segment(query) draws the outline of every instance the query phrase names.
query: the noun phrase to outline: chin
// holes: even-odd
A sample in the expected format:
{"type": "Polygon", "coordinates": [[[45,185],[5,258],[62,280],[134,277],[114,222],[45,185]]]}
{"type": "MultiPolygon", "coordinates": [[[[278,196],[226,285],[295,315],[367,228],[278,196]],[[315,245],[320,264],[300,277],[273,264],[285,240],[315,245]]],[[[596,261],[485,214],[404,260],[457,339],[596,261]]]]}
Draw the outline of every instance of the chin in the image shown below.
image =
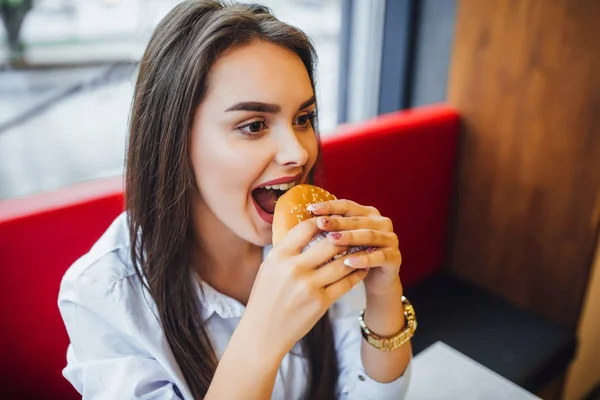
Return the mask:
{"type": "Polygon", "coordinates": [[[258,224],[254,221],[250,219],[245,227],[239,225],[230,227],[231,231],[238,237],[243,240],[253,245],[260,247],[264,247],[268,245],[272,244],[272,230],[270,226],[264,226],[264,224],[258,224]]]}
{"type": "Polygon", "coordinates": [[[254,233],[256,234],[246,235],[238,235],[241,239],[255,246],[260,247],[264,247],[272,244],[271,233],[265,234],[258,232],[254,233]]]}
{"type": "Polygon", "coordinates": [[[257,238],[258,240],[250,242],[254,245],[260,247],[265,247],[271,245],[272,243],[271,235],[269,233],[269,237],[265,237],[257,238]]]}
{"type": "Polygon", "coordinates": [[[249,203],[247,210],[247,227],[245,228],[240,227],[243,231],[239,230],[236,232],[239,237],[256,246],[263,247],[272,244],[272,224],[267,224],[257,215],[253,205],[249,203]]]}
{"type": "Polygon", "coordinates": [[[259,228],[253,240],[250,240],[251,243],[257,246],[264,247],[272,244],[272,231],[271,227],[268,228],[262,227],[260,228],[259,228]]]}

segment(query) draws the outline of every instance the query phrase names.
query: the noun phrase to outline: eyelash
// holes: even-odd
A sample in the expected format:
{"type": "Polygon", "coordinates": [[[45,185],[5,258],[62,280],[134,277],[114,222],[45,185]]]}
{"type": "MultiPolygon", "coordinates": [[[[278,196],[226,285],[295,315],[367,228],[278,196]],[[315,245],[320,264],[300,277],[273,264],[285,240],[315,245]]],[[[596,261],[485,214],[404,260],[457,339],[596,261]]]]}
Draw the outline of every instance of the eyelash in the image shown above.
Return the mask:
{"type": "MultiPolygon", "coordinates": [[[[252,139],[259,138],[264,130],[268,128],[264,119],[257,119],[236,128],[240,133],[252,139]],[[246,129],[255,124],[260,124],[260,131],[255,132],[251,132],[246,130],[246,129]]],[[[305,125],[300,125],[301,129],[307,129],[310,127],[314,127],[314,123],[316,116],[316,110],[303,114],[295,119],[306,118],[306,122],[305,125]]]]}

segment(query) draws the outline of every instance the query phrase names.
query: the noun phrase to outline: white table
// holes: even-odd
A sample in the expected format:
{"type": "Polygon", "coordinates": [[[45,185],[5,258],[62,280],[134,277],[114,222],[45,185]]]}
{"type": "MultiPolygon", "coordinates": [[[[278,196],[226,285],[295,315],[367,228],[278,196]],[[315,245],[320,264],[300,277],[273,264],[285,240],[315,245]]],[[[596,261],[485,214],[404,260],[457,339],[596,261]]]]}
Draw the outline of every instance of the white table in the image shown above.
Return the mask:
{"type": "Polygon", "coordinates": [[[461,400],[540,400],[539,398],[503,377],[442,342],[436,342],[414,358],[412,368],[412,375],[407,395],[406,400],[427,400],[432,399],[461,400]]]}

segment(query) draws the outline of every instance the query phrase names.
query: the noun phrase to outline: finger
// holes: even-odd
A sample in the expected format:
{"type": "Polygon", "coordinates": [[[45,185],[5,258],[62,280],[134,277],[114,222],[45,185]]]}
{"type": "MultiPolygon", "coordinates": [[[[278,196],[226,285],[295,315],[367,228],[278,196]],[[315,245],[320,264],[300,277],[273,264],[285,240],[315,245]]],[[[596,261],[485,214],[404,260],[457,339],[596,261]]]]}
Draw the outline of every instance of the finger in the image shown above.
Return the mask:
{"type": "Polygon", "coordinates": [[[366,277],[368,271],[363,269],[359,269],[349,274],[337,281],[325,287],[325,294],[328,304],[333,304],[336,300],[349,291],[366,277]]]}
{"type": "Polygon", "coordinates": [[[398,247],[398,240],[396,235],[392,232],[386,232],[370,229],[360,229],[356,230],[342,231],[329,232],[328,235],[337,245],[350,247],[355,246],[382,247],[389,247],[391,248],[398,247]]]}
{"type": "Polygon", "coordinates": [[[311,218],[296,225],[288,232],[277,246],[277,250],[284,254],[293,255],[300,254],[302,250],[320,231],[317,225],[316,218],[311,218]]]}
{"type": "Polygon", "coordinates": [[[362,269],[380,267],[399,267],[402,262],[402,257],[400,251],[396,249],[395,250],[387,249],[379,249],[372,252],[366,252],[366,254],[354,254],[344,259],[344,264],[349,267],[362,269]]]}
{"type": "Polygon", "coordinates": [[[325,216],[317,217],[317,226],[321,229],[327,231],[341,231],[363,229],[369,229],[390,232],[394,230],[390,219],[385,217],[377,216],[365,217],[361,216],[345,217],[325,216]]]}
{"type": "Polygon", "coordinates": [[[316,269],[324,264],[329,262],[341,253],[346,251],[347,247],[338,245],[324,232],[320,232],[310,244],[310,247],[297,256],[298,265],[304,268],[316,269]]]}
{"type": "Polygon", "coordinates": [[[312,204],[307,207],[307,209],[317,215],[329,215],[336,214],[344,216],[379,216],[380,214],[376,208],[369,206],[364,206],[350,200],[344,199],[336,200],[312,204]]]}
{"type": "Polygon", "coordinates": [[[348,266],[344,264],[344,260],[349,256],[345,256],[337,259],[328,263],[317,269],[313,273],[313,278],[316,283],[319,287],[325,287],[334,283],[355,271],[355,269],[348,266]]]}
{"type": "Polygon", "coordinates": [[[369,249],[365,250],[361,250],[354,253],[344,253],[336,255],[334,260],[330,260],[324,265],[323,265],[314,272],[314,279],[320,287],[325,287],[339,280],[345,276],[353,272],[355,268],[350,268],[345,262],[345,260],[353,256],[357,256],[366,255],[374,250],[369,249]]]}

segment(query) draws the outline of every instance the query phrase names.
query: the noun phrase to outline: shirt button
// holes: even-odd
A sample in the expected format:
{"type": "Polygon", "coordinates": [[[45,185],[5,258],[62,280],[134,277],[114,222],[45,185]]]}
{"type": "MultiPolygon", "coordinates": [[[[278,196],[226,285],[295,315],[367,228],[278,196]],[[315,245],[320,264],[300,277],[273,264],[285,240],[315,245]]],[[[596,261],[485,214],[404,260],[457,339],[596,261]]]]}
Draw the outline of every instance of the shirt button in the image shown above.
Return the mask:
{"type": "Polygon", "coordinates": [[[365,377],[362,375],[358,375],[358,379],[361,381],[365,381],[365,377]]]}

